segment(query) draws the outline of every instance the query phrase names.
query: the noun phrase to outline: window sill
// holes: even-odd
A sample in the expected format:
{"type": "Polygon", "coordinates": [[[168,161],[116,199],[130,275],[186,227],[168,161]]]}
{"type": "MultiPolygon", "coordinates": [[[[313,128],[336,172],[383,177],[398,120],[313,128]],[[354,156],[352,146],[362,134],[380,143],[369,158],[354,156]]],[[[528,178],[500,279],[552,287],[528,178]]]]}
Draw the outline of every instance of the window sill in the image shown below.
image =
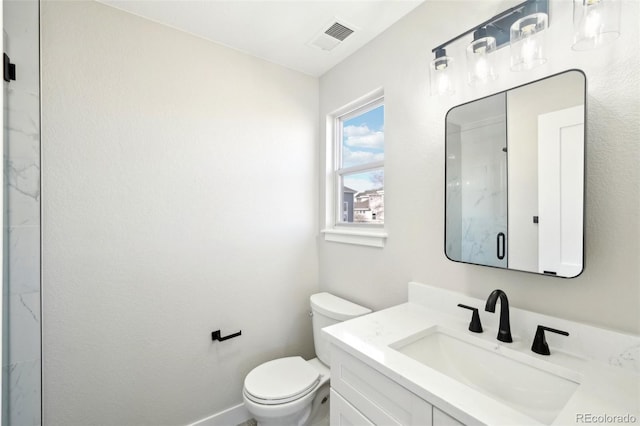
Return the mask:
{"type": "Polygon", "coordinates": [[[326,241],[366,246],[383,248],[388,234],[382,230],[371,230],[373,229],[361,230],[333,228],[321,230],[324,235],[325,242],[326,241]]]}

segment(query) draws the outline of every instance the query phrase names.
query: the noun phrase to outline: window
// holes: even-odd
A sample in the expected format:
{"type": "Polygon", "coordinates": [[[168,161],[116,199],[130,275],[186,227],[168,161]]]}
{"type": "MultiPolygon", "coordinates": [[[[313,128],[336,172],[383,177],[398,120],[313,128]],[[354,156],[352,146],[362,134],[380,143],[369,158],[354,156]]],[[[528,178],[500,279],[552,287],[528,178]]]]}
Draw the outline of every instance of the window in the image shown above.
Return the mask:
{"type": "Polygon", "coordinates": [[[381,90],[346,107],[329,117],[328,124],[328,134],[333,136],[331,141],[327,141],[329,151],[327,160],[332,162],[332,167],[328,169],[327,194],[327,205],[332,211],[327,221],[327,227],[324,231],[326,240],[382,247],[386,236],[384,232],[384,154],[385,150],[384,131],[385,106],[381,90]]]}
{"type": "Polygon", "coordinates": [[[384,105],[381,99],[343,116],[337,117],[336,128],[336,175],[335,180],[338,184],[337,196],[341,198],[341,202],[350,204],[346,220],[342,217],[339,224],[357,224],[380,225],[384,223],[384,105]]]}

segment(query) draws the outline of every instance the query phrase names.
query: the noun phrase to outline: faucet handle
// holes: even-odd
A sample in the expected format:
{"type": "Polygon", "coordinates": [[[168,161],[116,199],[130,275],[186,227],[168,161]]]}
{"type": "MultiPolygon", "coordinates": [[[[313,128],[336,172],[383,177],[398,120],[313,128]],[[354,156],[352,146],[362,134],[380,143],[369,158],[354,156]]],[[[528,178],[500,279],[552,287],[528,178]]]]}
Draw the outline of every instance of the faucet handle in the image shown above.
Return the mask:
{"type": "Polygon", "coordinates": [[[545,331],[549,331],[566,336],[570,336],[568,332],[544,326],[538,325],[533,343],[531,349],[534,352],[543,355],[550,355],[550,351],[545,337],[545,331]]]}
{"type": "Polygon", "coordinates": [[[483,331],[479,315],[478,308],[473,307],[462,304],[459,304],[456,306],[471,310],[473,312],[471,321],[468,329],[473,332],[478,333],[482,333],[483,331]]]}

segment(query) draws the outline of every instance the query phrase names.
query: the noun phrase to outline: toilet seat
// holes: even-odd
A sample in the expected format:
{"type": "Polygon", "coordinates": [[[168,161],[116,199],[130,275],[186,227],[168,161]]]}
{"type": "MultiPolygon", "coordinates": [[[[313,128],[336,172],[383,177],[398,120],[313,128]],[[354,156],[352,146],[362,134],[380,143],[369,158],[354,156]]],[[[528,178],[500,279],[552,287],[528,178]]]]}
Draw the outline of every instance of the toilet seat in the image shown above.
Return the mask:
{"type": "Polygon", "coordinates": [[[284,404],[301,398],[313,391],[321,380],[321,374],[300,356],[275,359],[265,363],[253,369],[245,378],[244,389],[247,398],[259,404],[272,405],[284,404]]]}

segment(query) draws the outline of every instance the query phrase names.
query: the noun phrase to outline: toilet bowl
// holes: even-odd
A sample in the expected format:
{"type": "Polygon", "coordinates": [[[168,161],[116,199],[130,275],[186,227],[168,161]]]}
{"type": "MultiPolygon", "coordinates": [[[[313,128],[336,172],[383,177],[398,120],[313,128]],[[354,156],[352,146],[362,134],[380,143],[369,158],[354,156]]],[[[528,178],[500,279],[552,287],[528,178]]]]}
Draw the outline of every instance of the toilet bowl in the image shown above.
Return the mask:
{"type": "Polygon", "coordinates": [[[328,414],[329,386],[330,373],[329,364],[329,342],[322,336],[321,329],[330,325],[372,312],[371,310],[327,293],[319,293],[311,296],[310,300],[312,315],[314,342],[317,358],[306,360],[299,356],[285,357],[266,362],[256,367],[246,376],[243,389],[243,398],[245,406],[260,426],[307,426],[328,414]]]}
{"type": "Polygon", "coordinates": [[[314,400],[316,400],[316,411],[320,410],[322,404],[328,407],[329,379],[329,369],[316,358],[306,361],[300,356],[275,359],[258,366],[247,375],[243,392],[243,397],[246,408],[255,418],[260,426],[278,425],[282,426],[310,424],[312,420],[314,400]],[[322,393],[326,394],[318,400],[322,393]],[[327,392],[322,392],[324,386],[327,392]],[[320,400],[326,398],[325,402],[320,400]]]}

